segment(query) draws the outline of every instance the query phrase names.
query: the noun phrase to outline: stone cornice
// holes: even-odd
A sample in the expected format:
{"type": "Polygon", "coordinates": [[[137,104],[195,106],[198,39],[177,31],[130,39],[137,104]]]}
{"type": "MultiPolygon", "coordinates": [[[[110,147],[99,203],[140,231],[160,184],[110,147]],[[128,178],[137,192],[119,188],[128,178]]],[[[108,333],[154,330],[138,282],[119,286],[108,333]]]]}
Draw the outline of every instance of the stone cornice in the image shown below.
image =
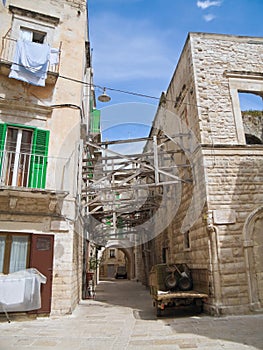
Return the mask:
{"type": "Polygon", "coordinates": [[[15,6],[10,5],[9,8],[10,12],[14,14],[26,17],[28,17],[43,21],[44,22],[56,25],[59,23],[60,19],[57,17],[51,16],[46,14],[40,13],[27,9],[22,8],[15,6]]]}
{"type": "Polygon", "coordinates": [[[254,72],[248,71],[250,72],[244,71],[225,71],[223,75],[229,78],[247,79],[258,80],[263,80],[263,73],[259,72],[254,72]]]}
{"type": "Polygon", "coordinates": [[[10,115],[13,116],[21,117],[21,116],[33,119],[35,118],[38,119],[43,119],[45,120],[50,117],[52,112],[52,108],[48,106],[42,106],[30,103],[25,102],[18,99],[19,100],[2,99],[1,97],[0,102],[0,111],[2,116],[7,115],[10,117],[10,115]]]}
{"type": "Polygon", "coordinates": [[[223,154],[232,155],[246,155],[255,156],[255,155],[259,156],[263,156],[263,145],[233,145],[217,144],[213,145],[209,144],[202,144],[201,149],[202,147],[202,153],[205,155],[225,155],[223,154]]]}

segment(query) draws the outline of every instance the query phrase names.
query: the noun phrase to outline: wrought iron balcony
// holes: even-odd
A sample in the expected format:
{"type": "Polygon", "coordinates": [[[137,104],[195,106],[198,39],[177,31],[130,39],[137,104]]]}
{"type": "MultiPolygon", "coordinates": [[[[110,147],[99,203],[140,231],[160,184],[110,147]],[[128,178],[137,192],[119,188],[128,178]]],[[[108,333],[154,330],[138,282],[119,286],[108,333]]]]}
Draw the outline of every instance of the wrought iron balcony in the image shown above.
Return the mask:
{"type": "Polygon", "coordinates": [[[70,191],[70,183],[69,178],[73,176],[71,173],[72,168],[71,163],[72,159],[45,156],[36,154],[12,151],[8,151],[0,151],[0,188],[20,188],[43,189],[55,191],[70,191]]]}

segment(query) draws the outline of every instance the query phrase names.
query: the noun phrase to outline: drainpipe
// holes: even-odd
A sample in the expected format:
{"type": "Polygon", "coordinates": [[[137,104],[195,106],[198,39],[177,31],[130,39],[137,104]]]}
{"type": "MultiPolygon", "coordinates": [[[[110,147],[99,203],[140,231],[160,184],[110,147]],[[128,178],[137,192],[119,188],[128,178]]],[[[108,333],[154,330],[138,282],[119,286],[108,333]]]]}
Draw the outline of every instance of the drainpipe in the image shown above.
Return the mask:
{"type": "Polygon", "coordinates": [[[212,211],[208,211],[207,216],[207,228],[209,235],[209,245],[211,258],[210,261],[212,266],[213,286],[214,292],[215,308],[215,312],[216,316],[220,316],[221,312],[220,310],[222,305],[221,284],[221,277],[219,259],[219,254],[218,233],[218,229],[213,224],[212,211]]]}

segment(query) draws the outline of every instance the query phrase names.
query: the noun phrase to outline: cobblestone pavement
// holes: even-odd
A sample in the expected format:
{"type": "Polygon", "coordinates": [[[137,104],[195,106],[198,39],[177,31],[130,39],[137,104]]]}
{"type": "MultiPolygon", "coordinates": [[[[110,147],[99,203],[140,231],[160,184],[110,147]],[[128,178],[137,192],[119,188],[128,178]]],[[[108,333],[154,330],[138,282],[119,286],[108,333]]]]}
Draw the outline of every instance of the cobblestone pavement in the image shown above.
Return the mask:
{"type": "Polygon", "coordinates": [[[194,314],[192,309],[182,312],[169,311],[164,317],[157,319],[148,290],[139,283],[125,280],[109,280],[100,282],[98,286],[95,300],[86,300],[81,302],[72,315],[66,316],[7,322],[2,318],[0,325],[0,350],[25,349],[40,350],[44,349],[79,350],[131,350],[135,349],[142,350],[150,349],[177,350],[185,349],[190,350],[194,349],[215,350],[234,350],[263,349],[263,315],[221,317],[219,318],[194,314]]]}

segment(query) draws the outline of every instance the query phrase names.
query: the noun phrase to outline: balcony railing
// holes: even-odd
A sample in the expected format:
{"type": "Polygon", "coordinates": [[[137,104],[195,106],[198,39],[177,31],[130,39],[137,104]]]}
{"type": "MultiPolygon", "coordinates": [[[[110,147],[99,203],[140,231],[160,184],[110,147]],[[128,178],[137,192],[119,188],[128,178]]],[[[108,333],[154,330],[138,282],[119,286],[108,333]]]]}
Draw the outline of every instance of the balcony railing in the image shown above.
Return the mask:
{"type": "MultiPolygon", "coordinates": [[[[9,38],[3,37],[2,38],[2,48],[0,54],[0,62],[2,62],[10,65],[13,63],[15,52],[17,40],[9,38]]],[[[59,55],[58,63],[56,64],[49,65],[48,69],[48,73],[57,73],[59,72],[60,54],[59,55]]],[[[59,47],[59,51],[60,53],[60,49],[59,47]]]]}
{"type": "Polygon", "coordinates": [[[69,179],[73,179],[74,174],[73,159],[67,158],[49,157],[40,155],[25,153],[18,153],[14,151],[0,151],[0,187],[15,187],[52,190],[59,191],[65,191],[70,192],[71,183],[69,179]]]}

